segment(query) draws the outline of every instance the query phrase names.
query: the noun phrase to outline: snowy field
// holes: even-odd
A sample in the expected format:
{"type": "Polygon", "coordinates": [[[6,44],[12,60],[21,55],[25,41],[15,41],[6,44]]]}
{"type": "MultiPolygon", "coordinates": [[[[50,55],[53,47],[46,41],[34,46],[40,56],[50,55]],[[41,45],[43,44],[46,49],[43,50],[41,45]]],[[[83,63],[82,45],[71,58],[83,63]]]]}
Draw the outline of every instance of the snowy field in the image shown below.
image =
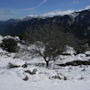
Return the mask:
{"type": "MultiPolygon", "coordinates": [[[[40,57],[31,59],[28,53],[26,55],[25,52],[19,53],[9,53],[0,49],[0,90],[90,90],[90,66],[71,66],[61,67],[56,65],[56,64],[63,63],[70,61],[79,60],[90,60],[90,57],[86,57],[85,54],[81,54],[74,56],[75,55],[67,56],[61,56],[59,57],[61,58],[54,62],[51,62],[50,67],[48,68],[45,67],[45,62],[40,57]],[[10,63],[15,64],[13,65],[17,65],[20,67],[12,68],[9,67],[10,63]],[[26,63],[29,65],[25,68],[21,66],[24,64],[26,63]],[[32,72],[35,71],[35,73],[32,72]],[[19,58],[14,58],[17,57],[19,58]],[[19,56],[21,57],[18,57],[19,56]]],[[[22,48],[25,48],[25,46],[22,46],[22,48]]],[[[90,53],[89,51],[85,53],[90,53]]]]}
{"type": "MultiPolygon", "coordinates": [[[[20,67],[16,68],[8,68],[8,63],[14,63],[18,65],[21,65],[25,63],[25,61],[23,61],[20,59],[14,59],[14,54],[8,54],[8,57],[7,54],[3,55],[1,55],[0,58],[0,90],[73,90],[71,89],[76,90],[90,90],[90,66],[80,66],[74,67],[76,66],[61,67],[53,65],[49,68],[47,68],[44,66],[40,67],[39,65],[38,67],[38,63],[43,62],[41,58],[36,58],[32,60],[27,61],[27,63],[30,63],[27,68],[20,67]],[[24,72],[28,70],[33,71],[33,69],[37,69],[36,74],[32,75],[28,73],[24,72]],[[27,76],[28,78],[28,80],[24,80],[27,76]]],[[[3,53],[5,53],[4,51],[3,53]]],[[[69,58],[71,58],[70,56],[69,58]]]]}

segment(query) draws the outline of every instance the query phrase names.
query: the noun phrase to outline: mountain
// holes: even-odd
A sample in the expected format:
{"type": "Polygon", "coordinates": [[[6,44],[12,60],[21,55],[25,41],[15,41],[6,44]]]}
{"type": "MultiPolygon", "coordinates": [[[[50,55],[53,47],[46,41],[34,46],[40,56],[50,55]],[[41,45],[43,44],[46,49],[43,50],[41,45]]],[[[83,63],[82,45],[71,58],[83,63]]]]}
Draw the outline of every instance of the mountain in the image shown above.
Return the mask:
{"type": "Polygon", "coordinates": [[[19,33],[27,31],[25,30],[31,31],[40,30],[40,28],[44,28],[43,27],[48,25],[49,27],[49,25],[54,27],[55,26],[59,27],[57,28],[61,27],[65,30],[63,31],[74,33],[77,37],[84,38],[88,38],[89,40],[90,36],[90,9],[86,10],[85,10],[77,12],[72,13],[72,14],[61,16],[46,17],[38,16],[34,17],[30,16],[29,18],[29,16],[21,20],[17,19],[12,19],[5,21],[0,21],[0,33],[3,34],[8,34],[19,33]]]}

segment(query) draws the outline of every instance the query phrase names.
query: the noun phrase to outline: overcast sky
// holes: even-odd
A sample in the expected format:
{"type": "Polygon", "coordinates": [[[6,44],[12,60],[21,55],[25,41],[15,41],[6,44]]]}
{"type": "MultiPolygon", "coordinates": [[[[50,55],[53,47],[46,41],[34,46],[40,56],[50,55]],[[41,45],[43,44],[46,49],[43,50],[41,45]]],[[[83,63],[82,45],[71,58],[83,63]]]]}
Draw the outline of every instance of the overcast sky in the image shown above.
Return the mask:
{"type": "Polygon", "coordinates": [[[43,16],[52,15],[62,15],[72,13],[72,12],[84,9],[86,9],[90,8],[90,0],[0,0],[0,20],[6,20],[10,18],[22,18],[29,15],[33,16],[34,15],[45,15],[43,16]]]}

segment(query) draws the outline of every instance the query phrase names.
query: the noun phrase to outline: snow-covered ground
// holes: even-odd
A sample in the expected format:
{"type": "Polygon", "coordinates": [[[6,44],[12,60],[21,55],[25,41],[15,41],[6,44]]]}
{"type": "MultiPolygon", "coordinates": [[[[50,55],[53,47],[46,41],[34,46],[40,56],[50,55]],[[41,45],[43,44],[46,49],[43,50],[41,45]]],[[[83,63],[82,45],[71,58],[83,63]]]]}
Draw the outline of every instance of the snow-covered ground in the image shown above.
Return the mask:
{"type": "MultiPolygon", "coordinates": [[[[52,63],[51,61],[51,66],[48,68],[45,67],[45,63],[42,59],[41,57],[31,58],[29,54],[24,52],[20,52],[16,54],[17,53],[9,53],[5,51],[3,51],[0,47],[0,90],[90,90],[90,66],[71,66],[62,67],[55,65],[58,63],[64,63],[69,61],[80,60],[89,60],[90,58],[90,57],[86,57],[86,55],[85,54],[81,54],[74,56],[75,55],[67,56],[60,56],[60,59],[52,63]],[[11,63],[15,65],[17,65],[20,67],[14,68],[9,68],[9,63],[11,63]],[[26,64],[24,63],[28,63],[28,66],[25,68],[21,66],[24,64],[26,64]],[[32,72],[35,71],[35,73],[29,73],[32,72]],[[19,56],[21,57],[18,57],[19,56]]],[[[21,45],[22,48],[24,48],[26,47],[21,45]]],[[[85,53],[89,53],[89,50],[88,52],[85,53]]]]}

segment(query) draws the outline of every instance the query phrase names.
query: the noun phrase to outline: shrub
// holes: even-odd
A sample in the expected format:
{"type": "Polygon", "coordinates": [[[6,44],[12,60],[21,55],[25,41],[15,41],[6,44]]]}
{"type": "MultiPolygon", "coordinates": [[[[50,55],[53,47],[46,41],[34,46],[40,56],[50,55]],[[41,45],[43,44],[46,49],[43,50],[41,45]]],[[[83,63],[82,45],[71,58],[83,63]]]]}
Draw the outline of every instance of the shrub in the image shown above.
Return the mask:
{"type": "Polygon", "coordinates": [[[63,77],[64,80],[68,80],[66,76],[63,77]]]}
{"type": "Polygon", "coordinates": [[[8,68],[12,69],[10,68],[16,68],[20,67],[20,65],[16,65],[12,63],[9,63],[8,66],[8,68]]]}
{"type": "Polygon", "coordinates": [[[17,46],[18,48],[17,43],[14,39],[10,38],[8,39],[4,39],[0,46],[1,46],[2,49],[7,51],[10,52],[17,52],[17,46]]]}
{"type": "Polygon", "coordinates": [[[81,53],[85,53],[83,52],[87,51],[87,46],[82,44],[83,45],[79,44],[75,47],[75,49],[77,53],[77,54],[81,53]]]}
{"type": "Polygon", "coordinates": [[[27,70],[24,72],[30,74],[31,75],[35,75],[37,71],[37,69],[33,69],[33,71],[27,70]]]}
{"type": "Polygon", "coordinates": [[[79,80],[83,80],[85,78],[81,76],[81,77],[77,79],[79,80]]]}
{"type": "Polygon", "coordinates": [[[27,75],[21,80],[27,81],[29,78],[27,75]]]}
{"type": "Polygon", "coordinates": [[[57,64],[60,66],[64,66],[62,67],[67,66],[73,66],[86,65],[90,65],[90,60],[88,61],[83,61],[78,60],[74,61],[68,62],[64,64],[57,64]]]}

